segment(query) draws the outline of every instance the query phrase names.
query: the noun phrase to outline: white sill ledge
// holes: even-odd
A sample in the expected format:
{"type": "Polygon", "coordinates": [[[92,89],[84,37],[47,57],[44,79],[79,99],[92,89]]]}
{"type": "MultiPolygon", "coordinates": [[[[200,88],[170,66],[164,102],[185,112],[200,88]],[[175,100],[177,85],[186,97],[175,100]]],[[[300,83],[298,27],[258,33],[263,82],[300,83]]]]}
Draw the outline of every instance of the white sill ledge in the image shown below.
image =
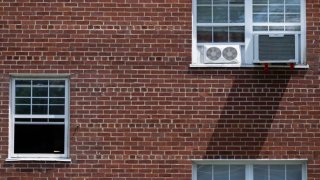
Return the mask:
{"type": "Polygon", "coordinates": [[[70,163],[71,161],[71,159],[67,158],[8,158],[4,161],[8,162],[12,162],[27,161],[43,161],[58,162],[63,162],[70,163]]]}
{"type": "MultiPolygon", "coordinates": [[[[213,67],[217,68],[217,67],[236,68],[236,67],[243,68],[260,67],[264,67],[264,65],[262,64],[247,64],[241,65],[223,64],[190,64],[190,67],[193,68],[215,68],[213,67]]],[[[269,68],[285,68],[290,69],[290,66],[288,65],[279,65],[269,64],[269,68]]],[[[308,69],[309,67],[309,65],[307,64],[299,64],[294,66],[295,69],[308,69]]]]}

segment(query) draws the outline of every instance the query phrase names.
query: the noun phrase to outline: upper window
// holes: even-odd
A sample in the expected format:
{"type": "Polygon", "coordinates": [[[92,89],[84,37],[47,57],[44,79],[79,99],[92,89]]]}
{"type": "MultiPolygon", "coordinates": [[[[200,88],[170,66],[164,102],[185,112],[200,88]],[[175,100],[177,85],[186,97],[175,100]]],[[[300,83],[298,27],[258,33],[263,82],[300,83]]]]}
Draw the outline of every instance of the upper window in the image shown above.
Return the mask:
{"type": "Polygon", "coordinates": [[[193,167],[193,180],[305,180],[307,179],[305,162],[294,160],[275,160],[277,161],[269,160],[231,160],[226,160],[223,162],[219,161],[214,161],[210,162],[197,162],[193,167]]]}
{"type": "Polygon", "coordinates": [[[305,63],[305,43],[306,39],[305,14],[305,0],[254,0],[250,1],[240,0],[193,0],[193,57],[192,66],[251,66],[255,64],[270,63],[274,64],[279,63],[300,65],[305,63]]]}
{"type": "Polygon", "coordinates": [[[69,149],[68,146],[69,126],[68,99],[68,79],[43,79],[37,78],[33,79],[23,78],[13,78],[11,84],[11,102],[10,135],[9,158],[60,158],[67,158],[69,149]]]}

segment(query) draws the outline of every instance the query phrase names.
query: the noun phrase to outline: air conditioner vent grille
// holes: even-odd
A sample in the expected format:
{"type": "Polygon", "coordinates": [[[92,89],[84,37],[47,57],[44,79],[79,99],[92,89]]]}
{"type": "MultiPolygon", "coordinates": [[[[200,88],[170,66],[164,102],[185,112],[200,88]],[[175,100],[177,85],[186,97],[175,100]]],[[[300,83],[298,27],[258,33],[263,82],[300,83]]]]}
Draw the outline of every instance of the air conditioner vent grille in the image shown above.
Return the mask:
{"type": "Polygon", "coordinates": [[[221,54],[222,54],[220,49],[216,47],[211,47],[207,50],[206,54],[209,59],[213,61],[214,61],[218,60],[221,56],[221,54]]]}
{"type": "Polygon", "coordinates": [[[203,52],[203,62],[206,64],[236,64],[240,65],[241,63],[241,58],[240,45],[204,45],[203,52]]]}

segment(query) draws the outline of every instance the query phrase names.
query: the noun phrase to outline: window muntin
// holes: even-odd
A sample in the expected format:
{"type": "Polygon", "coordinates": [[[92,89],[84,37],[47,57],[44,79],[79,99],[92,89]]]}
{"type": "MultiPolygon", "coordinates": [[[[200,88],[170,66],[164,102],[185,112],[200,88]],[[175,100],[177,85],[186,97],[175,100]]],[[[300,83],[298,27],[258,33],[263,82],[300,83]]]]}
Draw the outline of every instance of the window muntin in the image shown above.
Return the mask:
{"type": "Polygon", "coordinates": [[[68,158],[68,101],[68,80],[61,78],[54,79],[52,78],[43,79],[37,78],[13,78],[12,81],[11,115],[10,142],[10,151],[9,158],[68,158]]]}

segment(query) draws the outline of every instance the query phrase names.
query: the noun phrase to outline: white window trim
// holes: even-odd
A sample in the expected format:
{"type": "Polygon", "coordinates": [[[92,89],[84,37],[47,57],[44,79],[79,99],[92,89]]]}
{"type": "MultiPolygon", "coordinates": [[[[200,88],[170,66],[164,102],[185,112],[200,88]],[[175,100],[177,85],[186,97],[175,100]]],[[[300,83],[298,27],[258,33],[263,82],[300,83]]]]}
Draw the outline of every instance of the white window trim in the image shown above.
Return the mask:
{"type": "Polygon", "coordinates": [[[244,159],[238,160],[232,159],[228,160],[222,159],[213,160],[207,159],[196,159],[192,160],[192,180],[197,180],[197,165],[245,165],[246,176],[246,180],[253,180],[253,165],[262,164],[266,164],[270,165],[275,164],[273,165],[282,164],[288,165],[293,164],[298,164],[302,165],[302,180],[307,180],[307,159],[244,159]]]}
{"type": "MultiPolygon", "coordinates": [[[[69,74],[11,74],[10,84],[9,99],[9,136],[8,157],[5,161],[54,161],[71,162],[71,159],[69,158],[70,154],[70,112],[69,108],[70,104],[70,85],[69,74]],[[65,91],[65,100],[66,98],[65,107],[65,115],[61,115],[61,117],[65,118],[65,122],[63,123],[65,126],[64,154],[39,154],[35,153],[35,154],[14,153],[14,117],[18,115],[14,115],[14,103],[15,105],[14,98],[15,90],[13,81],[17,79],[21,79],[32,80],[36,79],[43,80],[63,80],[66,82],[65,91]]],[[[32,117],[41,117],[41,115],[26,115],[32,117]]],[[[56,122],[51,124],[57,124],[56,122]]]]}
{"type": "MultiPolygon", "coordinates": [[[[230,64],[205,64],[201,63],[197,56],[198,52],[197,51],[197,0],[192,0],[192,62],[189,67],[263,67],[263,64],[256,64],[252,61],[254,61],[254,49],[253,44],[254,38],[252,14],[252,0],[245,0],[245,42],[236,44],[245,44],[245,54],[240,65],[234,64],[236,65],[230,64]]],[[[307,50],[306,45],[306,0],[301,0],[301,59],[299,64],[295,64],[294,68],[299,69],[303,69],[310,68],[306,61],[306,54],[307,50]]],[[[269,67],[284,67],[284,65],[271,64],[269,67]]],[[[287,64],[286,67],[288,67],[291,65],[287,64]]],[[[227,44],[232,44],[231,42],[227,44]]],[[[215,43],[218,44],[220,43],[215,43]]]]}

